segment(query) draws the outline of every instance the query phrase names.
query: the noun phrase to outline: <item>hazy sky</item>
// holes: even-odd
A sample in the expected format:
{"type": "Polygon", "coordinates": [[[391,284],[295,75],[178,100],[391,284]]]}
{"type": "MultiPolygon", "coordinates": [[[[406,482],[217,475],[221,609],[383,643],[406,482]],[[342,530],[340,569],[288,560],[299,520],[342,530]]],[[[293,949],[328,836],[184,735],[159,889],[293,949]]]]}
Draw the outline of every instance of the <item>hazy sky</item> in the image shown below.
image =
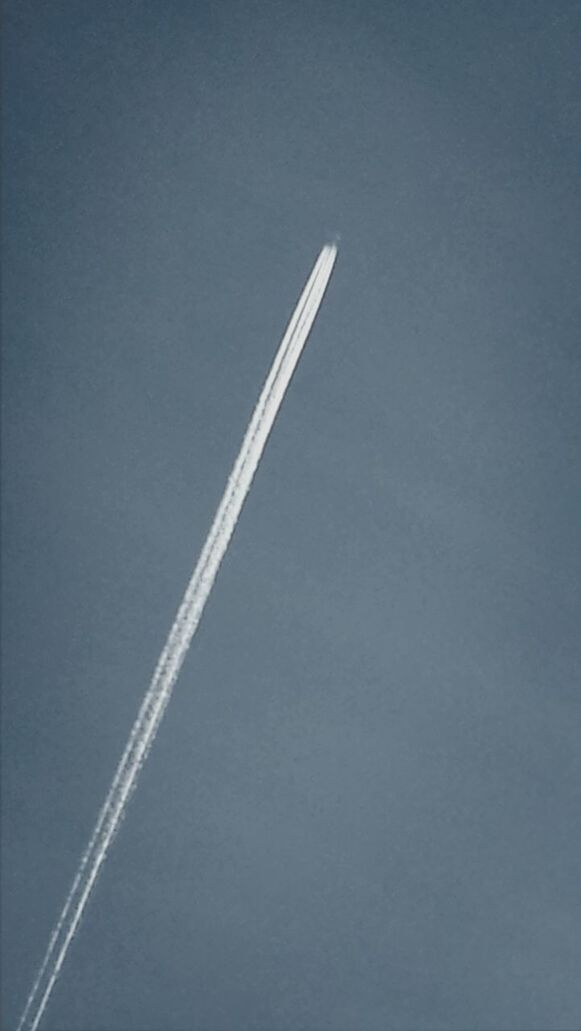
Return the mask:
{"type": "Polygon", "coordinates": [[[323,242],[341,233],[337,268],[153,751],[46,1015],[45,1031],[463,1031],[575,1029],[581,1025],[581,756],[581,331],[581,4],[564,2],[276,2],[11,2],[4,3],[4,235],[2,1031],[13,1030],[234,459],[251,409],[301,287],[323,242]]]}

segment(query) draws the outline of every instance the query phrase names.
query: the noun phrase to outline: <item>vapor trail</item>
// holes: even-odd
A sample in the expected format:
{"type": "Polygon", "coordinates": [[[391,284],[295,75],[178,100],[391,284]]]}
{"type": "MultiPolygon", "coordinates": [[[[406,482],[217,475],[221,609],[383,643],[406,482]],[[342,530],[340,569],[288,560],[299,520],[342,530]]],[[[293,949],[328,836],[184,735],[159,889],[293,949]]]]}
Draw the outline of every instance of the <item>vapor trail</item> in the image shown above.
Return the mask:
{"type": "Polygon", "coordinates": [[[336,244],[330,244],[323,247],[292,316],[255,408],[214,520],[159,659],[88,845],[84,853],[30,993],[17,1031],[36,1031],[41,1019],[96,880],[114,837],[120,826],[143,764],[152,745],[193,636],[198,625],[251,484],[273,424],[323,298],[337,254],[336,244]]]}

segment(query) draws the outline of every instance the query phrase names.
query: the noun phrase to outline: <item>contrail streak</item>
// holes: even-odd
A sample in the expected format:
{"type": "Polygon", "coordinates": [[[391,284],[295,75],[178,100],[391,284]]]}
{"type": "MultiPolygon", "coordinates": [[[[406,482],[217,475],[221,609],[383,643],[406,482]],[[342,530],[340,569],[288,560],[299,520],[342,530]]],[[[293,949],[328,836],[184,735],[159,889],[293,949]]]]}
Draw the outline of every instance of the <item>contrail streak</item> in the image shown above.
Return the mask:
{"type": "Polygon", "coordinates": [[[159,659],[88,845],[84,853],[30,993],[17,1031],[36,1031],[48,1002],[101,867],[125,814],[127,805],[154,739],[234,530],[273,424],[323,298],[336,258],[337,248],[333,243],[323,247],[292,316],[255,408],[214,520],[159,659]]]}

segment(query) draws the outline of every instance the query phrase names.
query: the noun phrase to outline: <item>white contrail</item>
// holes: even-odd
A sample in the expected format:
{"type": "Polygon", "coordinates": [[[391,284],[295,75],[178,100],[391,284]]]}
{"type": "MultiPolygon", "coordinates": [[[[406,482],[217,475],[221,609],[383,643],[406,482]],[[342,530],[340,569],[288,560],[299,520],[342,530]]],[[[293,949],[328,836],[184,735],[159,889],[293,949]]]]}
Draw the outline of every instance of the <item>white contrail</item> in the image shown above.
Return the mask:
{"type": "Polygon", "coordinates": [[[235,527],[271,429],[323,298],[337,254],[336,244],[330,244],[323,247],[292,316],[252,416],[239,453],[209,533],[147,690],[110,788],[57,923],[53,931],[42,963],[28,998],[17,1031],[36,1031],[101,867],[124,816],[127,804],[155,736],[235,527]]]}

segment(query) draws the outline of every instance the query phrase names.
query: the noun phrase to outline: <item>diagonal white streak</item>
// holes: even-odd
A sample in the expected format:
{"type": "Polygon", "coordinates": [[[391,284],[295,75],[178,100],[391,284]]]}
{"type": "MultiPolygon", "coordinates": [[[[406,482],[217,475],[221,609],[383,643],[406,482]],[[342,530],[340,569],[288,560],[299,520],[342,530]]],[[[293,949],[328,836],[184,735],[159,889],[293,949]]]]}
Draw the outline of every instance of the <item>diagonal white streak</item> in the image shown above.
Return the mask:
{"type": "Polygon", "coordinates": [[[127,805],[159,726],[229,543],[273,424],[323,298],[336,259],[337,245],[331,244],[323,247],[292,316],[254,411],[214,520],[159,659],[88,845],[84,853],[30,993],[17,1031],[36,1031],[41,1019],[100,870],[123,819],[127,805]]]}

